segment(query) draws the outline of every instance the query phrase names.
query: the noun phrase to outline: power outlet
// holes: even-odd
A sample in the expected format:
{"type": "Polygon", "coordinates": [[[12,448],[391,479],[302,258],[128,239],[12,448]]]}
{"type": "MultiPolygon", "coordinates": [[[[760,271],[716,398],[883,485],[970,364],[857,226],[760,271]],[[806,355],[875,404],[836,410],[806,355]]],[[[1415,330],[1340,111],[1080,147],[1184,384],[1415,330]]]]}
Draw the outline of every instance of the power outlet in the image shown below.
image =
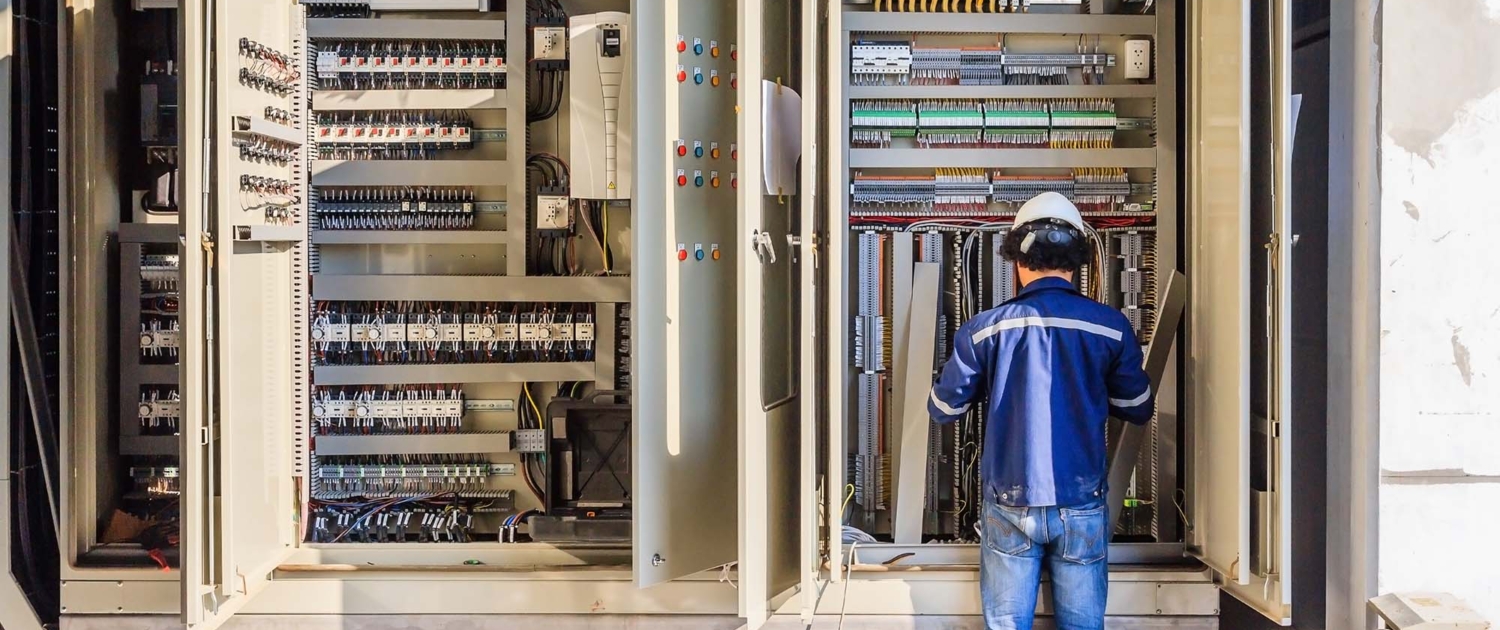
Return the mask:
{"type": "Polygon", "coordinates": [[[563,26],[541,26],[534,28],[534,52],[536,60],[567,60],[567,28],[563,26]]]}
{"type": "Polygon", "coordinates": [[[572,223],[571,209],[568,197],[562,196],[538,195],[536,205],[536,230],[568,230],[572,223]]]}
{"type": "Polygon", "coordinates": [[[1153,43],[1149,40],[1128,40],[1126,44],[1125,67],[1125,78],[1130,79],[1151,79],[1151,61],[1152,57],[1151,48],[1153,43]]]}

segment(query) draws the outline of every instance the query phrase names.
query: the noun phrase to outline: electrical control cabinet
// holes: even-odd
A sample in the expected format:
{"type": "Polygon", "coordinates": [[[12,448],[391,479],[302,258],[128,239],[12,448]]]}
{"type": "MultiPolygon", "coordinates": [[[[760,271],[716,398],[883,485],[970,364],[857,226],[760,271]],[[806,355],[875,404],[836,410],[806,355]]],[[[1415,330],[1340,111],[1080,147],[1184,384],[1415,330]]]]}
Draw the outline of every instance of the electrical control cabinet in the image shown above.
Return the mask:
{"type": "MultiPolygon", "coordinates": [[[[344,614],[669,613],[742,615],[753,628],[773,614],[977,614],[978,416],[936,430],[915,409],[961,322],[1018,291],[1014,268],[997,247],[1018,205],[1042,190],[1070,196],[1099,233],[1097,261],[1077,278],[1085,293],[1122,311],[1147,344],[1176,344],[1155,417],[1134,451],[1111,553],[1117,563],[1176,563],[1185,551],[1202,558],[1198,567],[1112,574],[1112,615],[1215,615],[1219,582],[1279,620],[1287,615],[1285,437],[1250,453],[1248,270],[1262,259],[1244,217],[1248,204],[1246,17],[1233,9],[1164,1],[931,3],[770,1],[360,3],[181,3],[176,122],[184,160],[177,176],[177,326],[137,308],[146,328],[115,345],[133,361],[76,396],[79,412],[111,420],[71,429],[70,466],[115,465],[107,451],[178,457],[65,487],[75,550],[64,563],[67,614],[169,613],[206,630],[237,614],[344,614]],[[178,498],[181,553],[162,572],[153,563],[91,568],[79,562],[107,485],[178,498]],[[1156,331],[1175,270],[1192,286],[1184,329],[1156,331]],[[801,141],[793,188],[762,194],[789,137],[801,141]],[[906,579],[902,565],[959,576],[954,580],[906,579]],[[155,380],[168,356],[182,367],[175,387],[155,380]],[[1252,458],[1277,474],[1248,478],[1252,458]]],[[[122,269],[135,260],[148,294],[172,244],[120,237],[122,269]]],[[[76,308],[104,303],[102,282],[75,287],[76,308]]],[[[1284,291],[1288,264],[1277,265],[1268,296],[1284,291]]],[[[1292,421],[1269,399],[1267,425],[1292,421]]],[[[1273,330],[1286,322],[1285,304],[1272,299],[1273,330]]],[[[81,182],[109,164],[76,168],[81,182]]]]}
{"type": "MultiPolygon", "coordinates": [[[[999,248],[1020,204],[1044,190],[1070,197],[1096,233],[1094,261],[1073,278],[1083,294],[1121,310],[1144,345],[1165,359],[1155,417],[1139,434],[1111,419],[1111,563],[1179,565],[1185,552],[1200,559],[1234,593],[1277,622],[1290,618],[1287,525],[1291,487],[1285,474],[1286,432],[1260,431],[1252,450],[1250,409],[1257,408],[1285,423],[1286,364],[1272,357],[1265,404],[1250,399],[1251,356],[1286,343],[1284,318],[1286,205],[1269,206],[1271,233],[1251,235],[1249,194],[1250,61],[1242,47],[1251,37],[1246,3],[1120,2],[1048,3],[928,3],[878,0],[829,8],[824,156],[828,270],[824,352],[827,457],[822,460],[823,539],[835,581],[845,578],[839,611],[866,614],[979,614],[977,592],[937,595],[923,580],[892,575],[894,561],[940,571],[977,563],[983,489],[978,468],[985,420],[974,410],[949,427],[930,424],[924,395],[951,351],[953,336],[964,321],[1017,295],[1015,266],[999,248]],[[1184,273],[1188,305],[1178,332],[1167,295],[1176,269],[1184,273]],[[1268,333],[1252,336],[1246,300],[1268,296],[1268,333]],[[1268,264],[1269,286],[1250,288],[1248,269],[1268,264]],[[1187,46],[1187,66],[1179,68],[1178,46],[1187,46]]],[[[1206,573],[1175,584],[1183,598],[1172,613],[1136,596],[1138,583],[1124,571],[1111,572],[1110,614],[1217,614],[1218,597],[1206,573]]],[[[1272,50],[1287,50],[1285,2],[1273,9],[1272,50]]],[[[1277,152],[1264,179],[1279,191],[1287,162],[1277,152]]],[[[1263,107],[1273,129],[1287,130],[1285,105],[1263,107]]],[[[1272,93],[1289,98],[1279,82],[1272,93]]]]}

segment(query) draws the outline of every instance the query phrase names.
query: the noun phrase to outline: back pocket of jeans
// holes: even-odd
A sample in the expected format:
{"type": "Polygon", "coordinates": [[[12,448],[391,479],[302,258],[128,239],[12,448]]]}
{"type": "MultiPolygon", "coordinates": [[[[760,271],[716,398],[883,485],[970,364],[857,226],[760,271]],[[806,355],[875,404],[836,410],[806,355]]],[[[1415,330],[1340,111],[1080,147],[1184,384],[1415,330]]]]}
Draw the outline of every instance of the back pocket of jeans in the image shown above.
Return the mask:
{"type": "Polygon", "coordinates": [[[990,550],[1014,556],[1022,555],[1031,549],[1033,542],[1026,534],[1012,519],[1024,521],[1031,512],[1025,508],[1010,508],[993,504],[986,507],[984,511],[985,521],[982,534],[983,542],[990,550]]]}
{"type": "Polygon", "coordinates": [[[1093,509],[1077,510],[1061,507],[1060,514],[1064,529],[1062,557],[1067,561],[1082,564],[1087,564],[1103,560],[1107,552],[1107,540],[1106,531],[1108,520],[1106,506],[1101,506],[1093,509]]]}

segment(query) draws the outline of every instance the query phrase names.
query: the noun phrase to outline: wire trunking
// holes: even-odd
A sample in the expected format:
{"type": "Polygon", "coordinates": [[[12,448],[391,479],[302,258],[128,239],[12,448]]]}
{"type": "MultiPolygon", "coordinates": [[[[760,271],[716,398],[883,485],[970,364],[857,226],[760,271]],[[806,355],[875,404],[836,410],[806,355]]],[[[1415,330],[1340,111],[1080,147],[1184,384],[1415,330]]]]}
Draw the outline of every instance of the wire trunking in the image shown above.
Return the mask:
{"type": "MultiPolygon", "coordinates": [[[[1073,199],[1098,234],[1095,261],[1076,278],[1085,295],[1121,308],[1146,344],[1154,321],[1158,269],[1172,269],[1176,221],[1175,112],[1175,85],[1146,79],[1127,50],[1155,50],[1144,74],[1172,77],[1173,9],[1156,3],[1095,1],[1065,3],[905,3],[897,1],[844,6],[842,103],[846,242],[845,332],[850,353],[846,376],[846,523],[887,541],[895,532],[896,447],[903,423],[928,421],[904,417],[894,398],[905,367],[895,360],[911,295],[912,265],[935,262],[941,271],[934,367],[940,371],[958,327],[967,319],[1014,296],[1019,289],[1013,263],[1003,258],[999,247],[1019,205],[1039,193],[1052,190],[1073,199]]],[[[924,541],[973,542],[982,501],[978,465],[983,437],[983,412],[973,411],[953,425],[929,428],[921,534],[924,541]]],[[[1124,510],[1117,541],[1170,541],[1174,530],[1158,516],[1156,497],[1170,497],[1176,474],[1159,463],[1157,434],[1176,429],[1154,422],[1124,510]]]]}
{"type": "MultiPolygon", "coordinates": [[[[306,31],[308,86],[308,316],[303,323],[310,380],[304,438],[308,542],[515,542],[541,539],[536,526],[549,504],[549,400],[593,400],[592,391],[607,392],[610,404],[628,404],[628,379],[629,254],[612,246],[628,204],[574,198],[565,151],[545,151],[562,138],[532,133],[562,110],[568,54],[550,50],[533,63],[533,47],[570,23],[559,2],[508,0],[503,14],[411,19],[311,4],[306,31]]],[[[608,515],[629,518],[629,497],[608,515]]]]}

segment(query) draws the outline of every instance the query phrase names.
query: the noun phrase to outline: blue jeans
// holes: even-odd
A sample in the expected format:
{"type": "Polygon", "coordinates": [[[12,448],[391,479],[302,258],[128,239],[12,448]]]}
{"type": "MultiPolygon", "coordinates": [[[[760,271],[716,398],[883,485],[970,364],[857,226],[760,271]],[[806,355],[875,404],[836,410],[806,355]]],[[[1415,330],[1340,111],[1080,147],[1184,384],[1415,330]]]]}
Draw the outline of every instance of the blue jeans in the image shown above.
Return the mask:
{"type": "Polygon", "coordinates": [[[1050,573],[1057,630],[1103,630],[1107,594],[1108,510],[1103,502],[1077,507],[1010,507],[986,500],[982,525],[981,593],[987,629],[992,630],[1032,630],[1043,564],[1050,573]]]}

